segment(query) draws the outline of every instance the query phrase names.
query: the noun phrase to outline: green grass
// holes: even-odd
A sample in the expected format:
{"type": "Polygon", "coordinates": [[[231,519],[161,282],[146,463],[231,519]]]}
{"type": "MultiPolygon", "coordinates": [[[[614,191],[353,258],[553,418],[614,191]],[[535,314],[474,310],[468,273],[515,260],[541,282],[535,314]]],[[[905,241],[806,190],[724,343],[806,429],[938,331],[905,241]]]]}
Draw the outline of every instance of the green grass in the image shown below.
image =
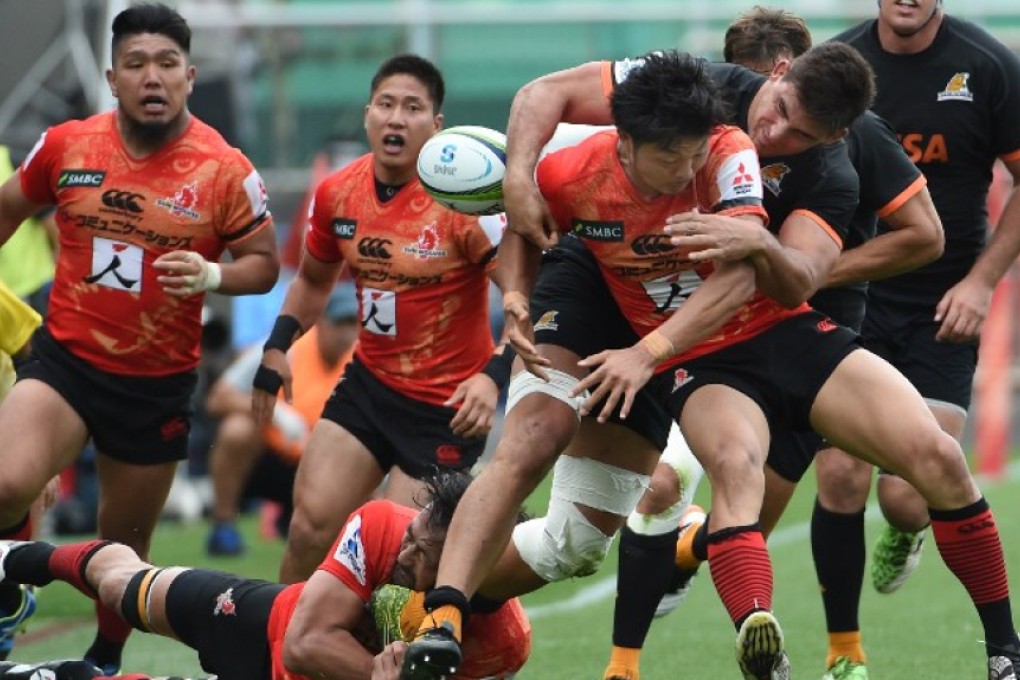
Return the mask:
{"type": "MultiPolygon", "coordinates": [[[[985,677],[980,625],[964,592],[943,565],[930,539],[920,568],[901,591],[891,596],[879,596],[865,583],[862,606],[862,624],[872,677],[891,679],[923,677],[927,680],[950,680],[985,677]]],[[[524,599],[533,613],[534,649],[531,660],[519,680],[599,680],[608,656],[612,614],[611,579],[615,573],[615,553],[600,572],[591,578],[552,585],[524,599]],[[602,596],[562,612],[565,603],[580,602],[582,595],[594,592],[602,596]]],[[[796,678],[821,677],[827,639],[806,527],[814,497],[811,475],[800,488],[771,544],[775,574],[775,610],[783,625],[796,678]]],[[[705,570],[682,608],[653,627],[643,659],[642,680],[713,679],[739,677],[733,657],[734,631],[705,570]]],[[[79,655],[92,638],[91,602],[61,583],[42,591],[39,614],[30,622],[29,634],[17,644],[13,657],[27,661],[79,655]],[[72,629],[50,635],[46,632],[70,624],[72,629]]],[[[262,578],[274,577],[282,546],[257,538],[254,520],[244,523],[250,551],[239,559],[209,559],[204,554],[205,525],[161,525],[154,544],[155,563],[204,566],[262,578]]],[[[194,652],[175,642],[135,632],[127,648],[124,670],[201,675],[194,652]]],[[[1020,581],[1020,478],[985,484],[986,493],[996,512],[1014,585],[1020,581]]],[[[878,520],[871,516],[868,523],[869,544],[877,534],[878,520]]],[[[531,510],[542,508],[545,490],[539,490],[531,510]]]]}

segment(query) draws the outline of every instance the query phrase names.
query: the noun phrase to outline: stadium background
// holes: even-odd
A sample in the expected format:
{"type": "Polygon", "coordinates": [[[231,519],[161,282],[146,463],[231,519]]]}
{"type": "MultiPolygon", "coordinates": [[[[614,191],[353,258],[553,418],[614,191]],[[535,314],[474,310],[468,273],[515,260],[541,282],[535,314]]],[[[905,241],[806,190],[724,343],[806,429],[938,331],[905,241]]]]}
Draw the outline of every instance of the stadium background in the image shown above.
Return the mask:
{"type": "MultiPolygon", "coordinates": [[[[563,0],[304,0],[193,0],[173,3],[194,27],[193,54],[199,77],[190,108],[250,155],[267,180],[282,239],[300,217],[302,201],[314,176],[364,151],[361,117],[371,75],[383,58],[409,50],[435,59],[447,78],[446,123],[504,127],[511,98],[519,86],[539,75],[585,61],[630,56],[655,48],[676,47],[718,59],[725,27],[754,0],[597,1],[563,0]]],[[[0,139],[20,159],[47,125],[112,107],[102,73],[108,61],[109,21],[127,2],[99,0],[0,0],[0,45],[5,45],[0,78],[0,139]]],[[[976,622],[963,595],[934,555],[928,555],[916,579],[894,598],[878,597],[866,587],[862,612],[872,664],[887,678],[971,678],[981,659],[976,622]]],[[[1006,463],[1015,446],[1013,393],[1017,384],[1018,353],[1014,323],[1020,303],[1014,272],[999,289],[982,355],[968,445],[975,457],[987,460],[987,492],[998,512],[1014,584],[1020,581],[1020,468],[1006,463]]],[[[555,586],[527,599],[537,629],[534,660],[521,676],[525,678],[598,678],[608,651],[613,563],[594,578],[555,586]]],[[[806,523],[814,490],[806,483],[773,542],[778,612],[784,622],[798,676],[821,676],[825,630],[810,560],[806,523]]],[[[688,607],[652,630],[644,679],[733,677],[732,633],[708,579],[702,576],[688,607]]],[[[81,651],[90,637],[88,602],[56,585],[43,592],[40,613],[16,655],[27,660],[70,656],[81,651]]],[[[279,544],[258,540],[258,527],[249,519],[245,526],[252,549],[241,561],[211,561],[203,555],[203,525],[164,525],[157,532],[153,559],[165,563],[200,564],[272,579],[279,559],[279,544]]],[[[819,42],[875,12],[873,0],[788,0],[771,3],[802,15],[819,42]]],[[[1020,52],[1020,7],[1015,0],[946,0],[948,12],[980,23],[1014,50],[1020,52]]],[[[166,673],[199,673],[192,655],[172,643],[136,635],[129,645],[125,669],[166,673]]],[[[223,297],[211,305],[232,322],[234,346],[256,338],[279,305],[278,293],[231,307],[223,297]]],[[[545,499],[540,492],[529,506],[540,513],[545,499]]]]}

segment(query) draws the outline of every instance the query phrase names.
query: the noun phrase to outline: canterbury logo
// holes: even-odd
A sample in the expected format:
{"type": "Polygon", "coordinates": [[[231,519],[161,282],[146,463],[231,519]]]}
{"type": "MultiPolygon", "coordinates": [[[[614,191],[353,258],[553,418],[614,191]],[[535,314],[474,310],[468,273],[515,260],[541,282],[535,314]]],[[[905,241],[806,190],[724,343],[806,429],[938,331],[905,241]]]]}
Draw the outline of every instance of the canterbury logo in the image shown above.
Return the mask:
{"type": "Polygon", "coordinates": [[[366,258],[381,259],[391,259],[392,256],[386,247],[393,245],[389,239],[375,238],[363,238],[358,243],[357,247],[359,254],[366,258]]]}
{"type": "Polygon", "coordinates": [[[639,236],[634,239],[631,244],[632,251],[639,255],[643,256],[652,255],[657,255],[674,251],[676,248],[670,241],[670,236],[663,234],[649,234],[639,236]]]}
{"type": "Polygon", "coordinates": [[[102,200],[103,204],[111,208],[137,213],[141,213],[144,211],[137,201],[145,201],[145,195],[113,189],[102,193],[102,200]]]}

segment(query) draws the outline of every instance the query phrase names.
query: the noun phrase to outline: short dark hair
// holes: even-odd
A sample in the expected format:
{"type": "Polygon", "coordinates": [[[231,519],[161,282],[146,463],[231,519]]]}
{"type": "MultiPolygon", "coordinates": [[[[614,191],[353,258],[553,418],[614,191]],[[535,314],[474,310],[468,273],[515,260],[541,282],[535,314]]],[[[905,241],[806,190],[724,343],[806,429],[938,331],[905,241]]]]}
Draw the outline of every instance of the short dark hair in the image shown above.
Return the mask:
{"type": "Polygon", "coordinates": [[[112,32],[111,54],[115,56],[120,45],[124,39],[130,36],[146,33],[163,35],[175,42],[185,54],[190,54],[191,30],[186,21],[178,12],[162,4],[138,4],[122,11],[113,19],[112,32]]]}
{"type": "Polygon", "coordinates": [[[422,507],[423,512],[427,513],[426,524],[430,531],[445,532],[448,528],[458,505],[473,478],[469,473],[461,471],[444,471],[436,470],[422,480],[425,486],[422,498],[415,498],[416,502],[422,507]]]}
{"type": "Polygon", "coordinates": [[[855,119],[869,109],[875,96],[874,72],[857,50],[847,44],[836,42],[828,42],[813,47],[802,55],[794,59],[784,77],[796,87],[799,100],[806,113],[817,123],[832,133],[848,128],[855,119]]]}
{"type": "Polygon", "coordinates": [[[638,145],[653,143],[664,149],[672,148],[681,139],[707,136],[712,129],[727,119],[726,108],[707,72],[705,62],[686,53],[670,50],[652,53],[642,57],[642,63],[631,71],[624,80],[615,87],[611,97],[611,108],[615,125],[638,145]]]}
{"type": "Polygon", "coordinates": [[[426,88],[432,101],[435,114],[441,111],[445,96],[445,86],[443,77],[440,71],[431,61],[414,54],[401,54],[386,60],[378,69],[372,79],[371,84],[370,94],[374,95],[375,91],[383,80],[394,75],[401,74],[409,75],[420,81],[426,88]]]}
{"type": "Polygon", "coordinates": [[[726,62],[745,65],[771,63],[782,57],[796,58],[812,47],[812,40],[810,32],[802,18],[785,10],[769,8],[757,5],[749,11],[743,14],[729,26],[725,34],[724,57],[726,62]]]}

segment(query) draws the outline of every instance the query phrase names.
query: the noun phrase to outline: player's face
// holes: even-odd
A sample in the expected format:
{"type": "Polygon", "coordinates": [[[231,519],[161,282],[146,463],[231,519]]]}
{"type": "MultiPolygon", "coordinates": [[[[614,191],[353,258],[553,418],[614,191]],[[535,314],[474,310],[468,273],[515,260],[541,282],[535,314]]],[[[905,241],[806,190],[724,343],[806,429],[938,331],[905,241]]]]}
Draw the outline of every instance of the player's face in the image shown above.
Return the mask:
{"type": "Polygon", "coordinates": [[[936,11],[939,0],[880,0],[879,9],[879,21],[900,37],[910,37],[927,25],[936,11]]]}
{"type": "Polygon", "coordinates": [[[396,74],[381,81],[365,109],[364,125],[379,177],[383,182],[398,183],[408,181],[413,174],[418,154],[425,142],[441,128],[443,116],[436,113],[427,88],[420,80],[408,74],[396,74]]]}
{"type": "Polygon", "coordinates": [[[160,34],[145,33],[126,37],[120,45],[114,57],[113,68],[107,71],[107,79],[113,94],[118,100],[119,110],[128,120],[150,131],[164,130],[180,119],[186,108],[187,99],[193,88],[195,70],[178,44],[168,37],[160,34]]]}
{"type": "Polygon", "coordinates": [[[629,178],[638,190],[649,200],[662,195],[675,195],[681,193],[690,183],[707,160],[708,148],[708,137],[683,138],[667,150],[653,143],[635,144],[633,139],[620,132],[620,159],[629,178]]]}
{"type": "Polygon", "coordinates": [[[797,88],[774,71],[769,80],[764,83],[748,115],[748,132],[760,157],[771,157],[797,154],[819,145],[836,141],[841,135],[829,133],[806,113],[801,105],[797,88]]]}
{"type": "Polygon", "coordinates": [[[442,549],[445,539],[445,532],[438,533],[434,530],[430,530],[426,523],[427,511],[422,511],[408,526],[403,537],[391,580],[394,584],[418,590],[425,590],[434,586],[437,574],[442,549]]]}

